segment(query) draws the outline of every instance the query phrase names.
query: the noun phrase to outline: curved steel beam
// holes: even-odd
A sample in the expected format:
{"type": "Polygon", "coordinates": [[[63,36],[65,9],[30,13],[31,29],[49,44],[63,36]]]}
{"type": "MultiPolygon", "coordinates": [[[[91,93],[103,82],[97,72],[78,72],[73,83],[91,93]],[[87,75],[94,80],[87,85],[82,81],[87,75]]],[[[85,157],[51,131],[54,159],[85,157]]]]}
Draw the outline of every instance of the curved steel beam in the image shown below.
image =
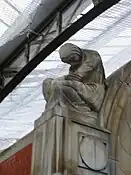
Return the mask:
{"type": "Polygon", "coordinates": [[[4,88],[0,93],[0,103],[18,84],[34,69],[35,69],[37,65],[41,63],[46,57],[56,49],[63,43],[67,40],[73,35],[87,24],[90,22],[106,10],[120,1],[121,0],[113,0],[107,1],[109,0],[103,0],[105,1],[101,2],[91,10],[84,15],[69,27],[65,30],[51,42],[37,55],[24,67],[22,69],[4,88]]]}

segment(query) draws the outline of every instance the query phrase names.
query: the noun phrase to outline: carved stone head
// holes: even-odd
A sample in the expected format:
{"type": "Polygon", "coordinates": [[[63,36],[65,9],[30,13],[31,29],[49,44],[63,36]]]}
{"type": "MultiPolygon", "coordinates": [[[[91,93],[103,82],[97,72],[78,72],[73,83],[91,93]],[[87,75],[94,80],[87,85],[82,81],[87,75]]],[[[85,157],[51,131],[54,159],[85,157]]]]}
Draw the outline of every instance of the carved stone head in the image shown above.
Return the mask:
{"type": "Polygon", "coordinates": [[[82,54],[81,49],[77,46],[76,45],[69,43],[67,43],[65,44],[61,47],[59,51],[60,57],[62,62],[69,64],[72,66],[78,65],[81,64],[82,58],[82,54]]]}

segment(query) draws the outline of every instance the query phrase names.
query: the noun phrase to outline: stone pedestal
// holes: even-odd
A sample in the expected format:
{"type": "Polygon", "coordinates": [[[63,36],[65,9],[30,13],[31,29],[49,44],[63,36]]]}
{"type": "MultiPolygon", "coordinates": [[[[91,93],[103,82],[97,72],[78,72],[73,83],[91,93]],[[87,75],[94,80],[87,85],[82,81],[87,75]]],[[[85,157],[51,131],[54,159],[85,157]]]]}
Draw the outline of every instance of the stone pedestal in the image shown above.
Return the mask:
{"type": "Polygon", "coordinates": [[[82,122],[80,117],[78,120],[61,116],[56,116],[56,115],[52,117],[44,119],[44,115],[35,122],[34,140],[33,145],[33,151],[32,170],[31,175],[100,175],[105,174],[109,175],[109,160],[108,156],[109,150],[109,134],[108,132],[97,127],[92,125],[88,124],[88,117],[86,121],[82,122]]]}

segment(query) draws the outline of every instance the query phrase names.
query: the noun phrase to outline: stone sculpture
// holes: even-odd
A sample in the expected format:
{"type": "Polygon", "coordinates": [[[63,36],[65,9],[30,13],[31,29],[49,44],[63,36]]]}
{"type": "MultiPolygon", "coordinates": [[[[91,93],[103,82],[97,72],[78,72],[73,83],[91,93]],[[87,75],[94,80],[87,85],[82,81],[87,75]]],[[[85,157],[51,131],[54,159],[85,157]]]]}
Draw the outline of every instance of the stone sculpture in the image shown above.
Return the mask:
{"type": "Polygon", "coordinates": [[[69,70],[69,74],[62,77],[56,78],[57,79],[48,78],[43,81],[43,94],[47,103],[46,106],[45,111],[54,111],[58,114],[63,116],[64,115],[77,115],[93,116],[97,116],[99,112],[104,98],[106,85],[105,87],[105,75],[103,66],[101,58],[98,52],[91,50],[81,49],[77,46],[70,43],[66,43],[60,48],[59,52],[62,63],[63,62],[71,65],[69,70]]]}
{"type": "Polygon", "coordinates": [[[131,61],[115,72],[107,78],[108,86],[106,90],[104,71],[100,56],[96,51],[87,50],[81,49],[71,44],[66,44],[60,48],[60,57],[62,61],[71,65],[68,75],[55,79],[45,79],[43,85],[43,92],[47,103],[45,112],[35,123],[33,147],[32,175],[44,174],[49,175],[53,174],[82,175],[89,174],[95,175],[99,174],[114,175],[131,175],[131,130],[131,61]],[[96,117],[96,121],[92,119],[96,117]]]}

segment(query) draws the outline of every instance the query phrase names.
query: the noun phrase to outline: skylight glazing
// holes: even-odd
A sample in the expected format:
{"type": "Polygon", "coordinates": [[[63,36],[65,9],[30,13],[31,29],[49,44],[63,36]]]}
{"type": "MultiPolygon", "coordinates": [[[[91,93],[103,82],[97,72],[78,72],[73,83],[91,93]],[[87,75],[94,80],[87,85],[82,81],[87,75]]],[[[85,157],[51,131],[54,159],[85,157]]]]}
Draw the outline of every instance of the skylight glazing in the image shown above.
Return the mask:
{"type": "Polygon", "coordinates": [[[26,6],[27,8],[32,1],[33,0],[8,0],[11,4],[17,8],[18,8],[19,11],[23,12],[26,8],[26,6]]]}
{"type": "MultiPolygon", "coordinates": [[[[17,139],[21,138],[23,136],[33,129],[33,123],[41,114],[44,111],[45,103],[42,93],[42,80],[48,77],[55,78],[62,75],[67,74],[68,70],[68,66],[60,62],[59,56],[58,49],[51,54],[33,71],[28,75],[22,83],[18,85],[16,89],[0,104],[0,122],[4,124],[0,126],[0,131],[1,129],[0,136],[2,139],[0,145],[3,149],[2,142],[7,141],[7,144],[4,144],[4,147],[8,146],[10,140],[10,143],[17,139]],[[13,125],[17,124],[17,127],[12,127],[13,125]]],[[[96,49],[101,55],[105,68],[106,76],[109,76],[111,73],[130,60],[131,50],[131,4],[130,0],[121,0],[120,3],[114,6],[105,12],[87,25],[73,36],[67,41],[75,44],[83,48],[96,49]]],[[[18,2],[13,0],[12,3],[18,2]]]]}
{"type": "Polygon", "coordinates": [[[17,35],[21,35],[21,32],[25,32],[24,31],[30,24],[34,16],[36,11],[35,11],[42,0],[0,0],[0,24],[2,23],[4,26],[1,25],[0,34],[0,46],[4,44],[10,40],[14,39],[17,35]]]}
{"type": "Polygon", "coordinates": [[[3,20],[6,25],[7,23],[7,26],[11,26],[16,19],[19,15],[20,14],[7,3],[3,0],[0,0],[0,19],[2,19],[3,20]]]}

